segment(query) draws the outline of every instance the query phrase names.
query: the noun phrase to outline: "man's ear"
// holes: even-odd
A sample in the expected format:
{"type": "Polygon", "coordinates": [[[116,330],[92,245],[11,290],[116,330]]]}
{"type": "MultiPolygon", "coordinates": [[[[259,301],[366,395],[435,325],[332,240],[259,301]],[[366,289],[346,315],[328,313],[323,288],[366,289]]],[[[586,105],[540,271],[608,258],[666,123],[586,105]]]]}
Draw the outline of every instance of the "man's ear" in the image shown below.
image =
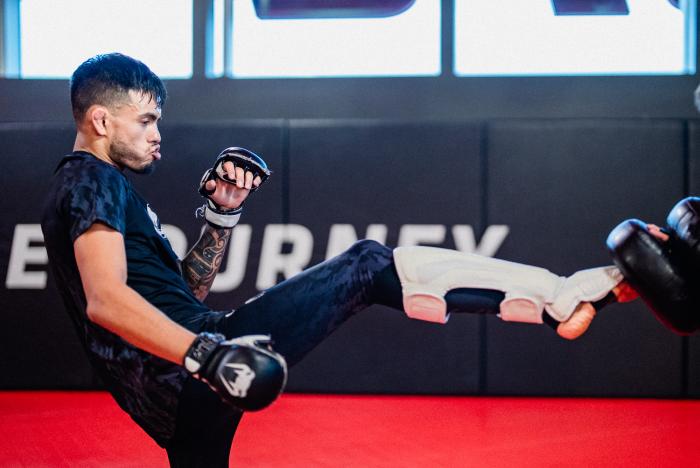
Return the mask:
{"type": "Polygon", "coordinates": [[[87,116],[87,123],[90,125],[97,135],[106,136],[107,132],[107,121],[109,117],[109,112],[107,108],[103,106],[97,105],[93,105],[88,109],[87,116]]]}

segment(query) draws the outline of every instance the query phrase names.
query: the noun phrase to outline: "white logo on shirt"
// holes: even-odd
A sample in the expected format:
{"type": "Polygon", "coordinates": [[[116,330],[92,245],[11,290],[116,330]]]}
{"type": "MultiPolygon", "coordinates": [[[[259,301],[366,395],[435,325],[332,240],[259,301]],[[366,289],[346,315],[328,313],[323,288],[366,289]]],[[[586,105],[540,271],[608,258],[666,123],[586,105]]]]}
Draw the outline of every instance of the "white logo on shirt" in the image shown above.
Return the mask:
{"type": "Polygon", "coordinates": [[[158,233],[163,239],[167,239],[167,237],[165,233],[162,228],[157,215],[150,207],[147,203],[146,207],[148,215],[152,222],[154,226],[154,227],[158,233]]]}

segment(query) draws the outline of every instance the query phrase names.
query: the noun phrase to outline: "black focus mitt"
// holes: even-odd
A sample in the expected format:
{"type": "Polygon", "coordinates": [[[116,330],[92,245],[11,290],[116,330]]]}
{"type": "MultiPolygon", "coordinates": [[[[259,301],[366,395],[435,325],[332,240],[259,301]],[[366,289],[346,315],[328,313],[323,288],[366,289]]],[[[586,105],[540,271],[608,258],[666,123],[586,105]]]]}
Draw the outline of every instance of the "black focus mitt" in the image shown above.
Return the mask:
{"type": "Polygon", "coordinates": [[[629,284],[640,296],[664,325],[679,334],[689,334],[700,328],[700,302],[698,298],[697,285],[694,275],[688,268],[688,264],[670,243],[660,241],[648,231],[647,224],[637,219],[630,219],[619,224],[610,234],[607,239],[607,246],[615,263],[629,284]]]}
{"type": "Polygon", "coordinates": [[[667,224],[668,226],[666,230],[670,237],[669,241],[672,247],[689,262],[688,269],[691,270],[700,271],[700,197],[688,197],[678,202],[672,209],[667,218],[667,224]]]}

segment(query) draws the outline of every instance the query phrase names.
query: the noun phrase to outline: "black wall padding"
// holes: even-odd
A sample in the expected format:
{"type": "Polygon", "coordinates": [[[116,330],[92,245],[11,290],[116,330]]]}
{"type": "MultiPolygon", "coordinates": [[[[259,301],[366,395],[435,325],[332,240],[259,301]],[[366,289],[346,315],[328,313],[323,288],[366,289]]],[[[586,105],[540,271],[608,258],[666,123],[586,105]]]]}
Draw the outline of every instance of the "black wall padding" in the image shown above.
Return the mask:
{"type": "MultiPolygon", "coordinates": [[[[683,196],[683,132],[681,123],[638,121],[508,121],[491,124],[489,134],[488,202],[490,221],[510,225],[511,234],[499,253],[505,258],[544,266],[565,276],[576,270],[611,263],[604,246],[608,231],[623,219],[633,217],[659,223],[675,201],[683,196]]],[[[662,327],[641,304],[628,305],[604,309],[585,336],[574,342],[552,339],[548,330],[489,321],[487,336],[487,393],[502,394],[675,396],[681,391],[681,339],[662,327]]]]}
{"type": "MultiPolygon", "coordinates": [[[[47,265],[29,264],[26,269],[30,276],[46,277],[47,287],[40,289],[8,289],[8,264],[16,225],[38,225],[49,180],[60,158],[72,149],[75,136],[73,128],[68,125],[20,125],[9,124],[0,126],[1,156],[4,163],[0,175],[1,194],[0,199],[0,212],[4,216],[0,228],[0,276],[3,280],[0,287],[2,310],[0,317],[0,366],[1,372],[0,383],[1,388],[89,388],[95,383],[87,360],[57,292],[51,275],[46,275],[47,265]]],[[[42,247],[41,236],[38,241],[32,241],[29,247],[42,247]]]]}
{"type": "MultiPolygon", "coordinates": [[[[261,154],[273,170],[272,178],[246,204],[241,226],[234,235],[235,253],[225,259],[218,290],[207,301],[214,309],[230,310],[257,293],[261,284],[283,278],[274,268],[274,260],[310,248],[309,266],[325,259],[328,251],[369,232],[395,247],[401,236],[423,236],[423,243],[451,248],[473,245],[484,249],[487,228],[499,225],[509,228],[507,236],[491,245],[497,257],[544,266],[561,274],[610,263],[603,244],[608,231],[623,219],[635,217],[661,224],[674,201],[700,188],[697,123],[661,119],[517,120],[442,122],[359,120],[247,120],[201,124],[162,124],[163,159],[153,176],[130,176],[162,221],[192,246],[202,225],[193,212],[203,201],[195,191],[201,174],[225,146],[243,146],[261,154]]],[[[376,305],[348,322],[290,372],[289,391],[322,392],[617,396],[699,396],[700,378],[694,368],[700,356],[697,338],[683,339],[666,330],[641,304],[614,305],[600,314],[589,333],[575,343],[561,340],[546,326],[506,324],[493,317],[453,316],[446,327],[409,320],[400,312],[376,305]]],[[[0,388],[94,388],[96,384],[50,277],[45,288],[19,288],[0,282],[2,313],[0,317],[0,388]]],[[[0,229],[0,274],[6,281],[15,226],[38,225],[46,184],[58,159],[72,148],[74,133],[71,126],[36,124],[0,125],[4,170],[0,171],[2,222],[0,229]]],[[[47,271],[41,259],[24,267],[23,273],[47,271]]],[[[41,248],[41,239],[23,247],[34,252],[41,248]]]]}
{"type": "MultiPolygon", "coordinates": [[[[457,224],[473,224],[478,230],[481,217],[481,165],[479,155],[480,134],[478,125],[452,125],[300,122],[292,124],[290,131],[290,222],[312,227],[315,239],[314,262],[321,261],[325,255],[331,224],[351,223],[361,238],[370,224],[387,225],[387,246],[395,246],[402,226],[412,224],[445,225],[447,233],[441,246],[454,247],[450,229],[457,224]]],[[[407,319],[402,312],[376,306],[355,317],[304,361],[291,374],[290,387],[303,391],[435,393],[473,393],[477,390],[480,355],[478,316],[452,317],[448,327],[407,319]]]]}

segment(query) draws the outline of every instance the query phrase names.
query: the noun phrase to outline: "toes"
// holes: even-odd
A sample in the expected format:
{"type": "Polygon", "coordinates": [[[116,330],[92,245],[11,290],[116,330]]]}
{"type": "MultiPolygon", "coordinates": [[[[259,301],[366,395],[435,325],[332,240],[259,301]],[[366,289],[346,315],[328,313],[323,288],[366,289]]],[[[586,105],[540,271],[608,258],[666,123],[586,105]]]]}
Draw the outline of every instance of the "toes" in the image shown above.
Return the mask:
{"type": "Polygon", "coordinates": [[[563,338],[570,340],[573,340],[578,338],[586,332],[596,314],[595,308],[589,303],[580,303],[572,315],[567,321],[560,323],[557,329],[557,334],[563,338]]]}

